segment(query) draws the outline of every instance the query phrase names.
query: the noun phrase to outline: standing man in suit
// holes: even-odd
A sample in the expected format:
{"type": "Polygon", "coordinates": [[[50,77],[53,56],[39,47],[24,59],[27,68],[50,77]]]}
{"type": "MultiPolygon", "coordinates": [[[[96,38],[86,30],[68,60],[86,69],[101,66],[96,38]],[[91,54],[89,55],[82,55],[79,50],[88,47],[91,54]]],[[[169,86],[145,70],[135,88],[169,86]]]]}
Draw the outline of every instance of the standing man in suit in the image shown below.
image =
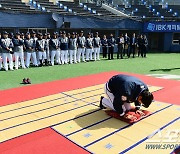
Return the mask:
{"type": "Polygon", "coordinates": [[[122,34],[119,34],[121,35],[117,38],[118,50],[117,55],[117,59],[119,59],[119,54],[121,57],[121,59],[123,59],[123,55],[124,43],[124,38],[122,34]]]}
{"type": "Polygon", "coordinates": [[[107,58],[108,42],[108,41],[106,37],[106,35],[104,35],[102,40],[101,41],[103,53],[103,58],[107,58]]]}
{"type": "Polygon", "coordinates": [[[124,51],[123,55],[124,57],[126,53],[127,55],[128,57],[130,50],[129,52],[130,39],[128,35],[126,34],[128,33],[125,33],[124,40],[124,51]]]}
{"type": "Polygon", "coordinates": [[[14,70],[13,67],[13,60],[12,55],[13,51],[12,53],[13,44],[11,39],[9,37],[8,39],[8,34],[5,30],[5,32],[3,32],[3,38],[1,40],[2,54],[3,64],[5,71],[8,71],[8,65],[7,58],[9,61],[9,66],[10,70],[14,70]]]}
{"type": "Polygon", "coordinates": [[[113,34],[110,34],[110,37],[108,41],[109,50],[108,55],[108,59],[111,60],[109,59],[114,59],[113,56],[114,52],[114,48],[116,41],[114,37],[113,38],[113,34]]]}
{"type": "Polygon", "coordinates": [[[129,59],[132,52],[133,55],[133,58],[135,58],[135,50],[137,42],[137,40],[134,32],[132,36],[130,39],[130,52],[128,56],[129,59]]]}
{"type": "Polygon", "coordinates": [[[143,51],[141,56],[143,57],[147,57],[146,56],[148,45],[148,40],[146,36],[146,35],[143,36],[143,40],[142,51],[143,51]]]}

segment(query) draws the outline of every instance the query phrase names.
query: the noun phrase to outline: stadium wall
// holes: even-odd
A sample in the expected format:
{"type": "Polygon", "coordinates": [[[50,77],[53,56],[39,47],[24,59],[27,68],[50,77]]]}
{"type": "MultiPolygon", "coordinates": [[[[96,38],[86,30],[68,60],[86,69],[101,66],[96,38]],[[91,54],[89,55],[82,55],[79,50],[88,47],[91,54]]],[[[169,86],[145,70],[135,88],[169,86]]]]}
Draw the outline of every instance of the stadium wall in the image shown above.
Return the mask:
{"type": "Polygon", "coordinates": [[[60,28],[63,24],[63,22],[70,22],[70,28],[88,28],[92,29],[96,28],[109,29],[122,29],[137,30],[141,31],[142,29],[142,23],[134,20],[129,19],[115,20],[102,20],[95,18],[91,17],[87,17],[71,16],[67,16],[63,17],[60,17],[56,24],[57,28],[60,28]]]}
{"type": "Polygon", "coordinates": [[[7,28],[56,28],[56,22],[52,19],[52,15],[50,14],[30,14],[14,13],[10,13],[0,12],[0,17],[1,21],[0,23],[0,27],[7,28]]]}

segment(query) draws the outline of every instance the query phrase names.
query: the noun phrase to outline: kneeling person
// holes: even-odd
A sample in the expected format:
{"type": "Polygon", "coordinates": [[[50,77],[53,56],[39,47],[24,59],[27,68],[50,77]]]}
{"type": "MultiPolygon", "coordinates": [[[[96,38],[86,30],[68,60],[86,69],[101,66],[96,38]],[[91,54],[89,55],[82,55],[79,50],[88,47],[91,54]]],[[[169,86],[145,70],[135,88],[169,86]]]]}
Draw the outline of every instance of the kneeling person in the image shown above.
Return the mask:
{"type": "Polygon", "coordinates": [[[101,96],[100,104],[100,108],[102,109],[107,107],[112,109],[113,110],[114,110],[120,114],[120,116],[123,116],[128,119],[128,115],[125,114],[125,112],[131,109],[131,107],[130,103],[134,102],[137,112],[139,112],[142,116],[143,114],[144,113],[140,111],[140,107],[143,106],[147,109],[152,102],[154,97],[153,96],[153,95],[149,90],[147,86],[144,82],[137,78],[132,76],[124,75],[115,75],[106,83],[104,88],[105,92],[108,97],[109,98],[103,98],[105,97],[101,96]]]}

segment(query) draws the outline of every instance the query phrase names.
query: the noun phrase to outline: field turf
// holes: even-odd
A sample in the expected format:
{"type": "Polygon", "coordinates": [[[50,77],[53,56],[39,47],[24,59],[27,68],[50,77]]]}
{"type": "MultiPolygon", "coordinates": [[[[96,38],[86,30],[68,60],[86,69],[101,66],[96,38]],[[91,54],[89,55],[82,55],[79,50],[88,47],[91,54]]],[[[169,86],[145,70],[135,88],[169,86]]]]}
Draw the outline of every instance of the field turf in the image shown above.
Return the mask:
{"type": "Polygon", "coordinates": [[[126,58],[122,60],[121,59],[117,60],[115,54],[115,60],[110,60],[102,59],[101,61],[84,63],[68,65],[43,67],[24,69],[20,69],[16,71],[10,71],[6,72],[4,71],[0,71],[0,90],[7,89],[15,87],[23,86],[25,85],[20,84],[23,78],[27,78],[27,77],[31,78],[33,84],[41,83],[50,81],[63,79],[68,78],[73,78],[73,77],[85,75],[97,73],[114,70],[115,71],[128,72],[142,74],[171,74],[180,75],[180,54],[176,53],[166,54],[154,54],[152,53],[147,55],[147,58],[139,58],[137,57],[133,59],[134,58],[126,59],[126,58]]]}

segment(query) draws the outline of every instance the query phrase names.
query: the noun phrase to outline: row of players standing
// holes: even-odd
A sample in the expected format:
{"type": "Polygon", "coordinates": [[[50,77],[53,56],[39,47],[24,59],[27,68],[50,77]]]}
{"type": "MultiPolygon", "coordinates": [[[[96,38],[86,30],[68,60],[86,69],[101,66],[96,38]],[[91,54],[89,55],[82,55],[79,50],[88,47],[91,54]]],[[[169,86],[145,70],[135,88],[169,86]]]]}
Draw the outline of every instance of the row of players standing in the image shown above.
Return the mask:
{"type": "Polygon", "coordinates": [[[118,48],[117,55],[117,59],[119,59],[121,57],[122,60],[126,53],[128,58],[130,58],[131,54],[134,56],[132,57],[135,58],[135,54],[136,46],[138,49],[138,58],[141,54],[141,57],[146,57],[147,49],[148,45],[148,41],[146,35],[139,35],[137,38],[134,32],[132,36],[133,37],[129,37],[126,32],[126,34],[123,37],[122,33],[116,40],[113,36],[113,34],[111,34],[109,39],[108,40],[105,34],[103,37],[102,41],[103,58],[106,58],[108,52],[108,59],[113,59],[114,49],[114,48],[117,43],[118,48]]]}
{"type": "Polygon", "coordinates": [[[7,72],[9,63],[10,70],[13,70],[13,55],[15,58],[15,69],[18,69],[19,65],[19,58],[21,63],[22,68],[29,68],[31,61],[34,66],[53,65],[54,63],[61,64],[75,63],[83,61],[84,62],[92,60],[97,61],[95,60],[100,60],[100,49],[101,41],[99,37],[97,31],[94,38],[91,37],[91,33],[89,33],[86,39],[81,31],[78,37],[74,32],[69,36],[67,38],[65,30],[62,33],[61,31],[59,37],[56,31],[53,33],[52,38],[49,33],[43,35],[39,32],[36,38],[36,32],[26,33],[25,39],[19,32],[15,34],[15,37],[10,38],[8,32],[3,32],[2,39],[0,35],[0,69],[2,68],[2,61],[3,61],[4,68],[7,72]],[[1,62],[1,55],[3,57],[1,62]],[[8,64],[7,58],[9,60],[8,64]]]}

